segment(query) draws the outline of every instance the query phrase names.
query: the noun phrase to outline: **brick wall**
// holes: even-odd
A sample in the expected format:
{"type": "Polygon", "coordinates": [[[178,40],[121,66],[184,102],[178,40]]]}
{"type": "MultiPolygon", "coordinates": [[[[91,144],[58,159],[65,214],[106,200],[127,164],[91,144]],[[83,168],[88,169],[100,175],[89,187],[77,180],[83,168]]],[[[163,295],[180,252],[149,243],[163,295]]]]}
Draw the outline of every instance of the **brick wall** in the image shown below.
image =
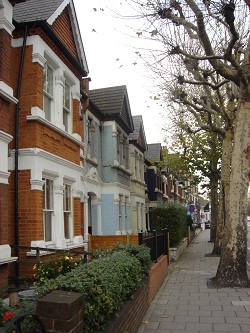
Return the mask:
{"type": "Polygon", "coordinates": [[[152,267],[149,275],[150,277],[149,298],[149,303],[151,303],[167,275],[168,269],[168,260],[167,256],[162,256],[158,261],[157,263],[154,263],[152,267]]]}
{"type": "Polygon", "coordinates": [[[62,291],[53,291],[52,293],[47,295],[40,299],[37,303],[37,313],[39,316],[46,329],[46,332],[69,333],[67,332],[82,333],[83,329],[83,295],[79,293],[70,292],[62,291]]]}
{"type": "Polygon", "coordinates": [[[6,84],[10,86],[11,70],[10,72],[11,64],[11,36],[6,30],[2,29],[0,31],[0,40],[1,50],[5,50],[4,51],[0,52],[0,80],[3,80],[6,84]]]}
{"type": "Polygon", "coordinates": [[[55,21],[52,26],[52,28],[55,33],[63,42],[71,53],[76,59],[78,58],[75,43],[74,45],[74,40],[72,32],[68,9],[69,9],[69,6],[64,9],[64,11],[58,17],[55,21]]]}
{"type": "Polygon", "coordinates": [[[3,264],[5,265],[0,265],[0,298],[5,298],[7,297],[8,281],[8,264],[3,264]]]}
{"type": "Polygon", "coordinates": [[[143,283],[142,287],[136,291],[132,300],[127,301],[122,308],[119,314],[119,317],[114,317],[110,325],[106,329],[103,333],[111,333],[124,332],[135,333],[138,329],[145,314],[149,306],[149,301],[148,303],[149,295],[149,279],[146,279],[143,283]]]}
{"type": "Polygon", "coordinates": [[[8,204],[8,197],[7,195],[8,185],[4,184],[0,184],[0,245],[7,244],[8,242],[8,230],[7,226],[8,222],[8,208],[7,210],[8,204]]]}

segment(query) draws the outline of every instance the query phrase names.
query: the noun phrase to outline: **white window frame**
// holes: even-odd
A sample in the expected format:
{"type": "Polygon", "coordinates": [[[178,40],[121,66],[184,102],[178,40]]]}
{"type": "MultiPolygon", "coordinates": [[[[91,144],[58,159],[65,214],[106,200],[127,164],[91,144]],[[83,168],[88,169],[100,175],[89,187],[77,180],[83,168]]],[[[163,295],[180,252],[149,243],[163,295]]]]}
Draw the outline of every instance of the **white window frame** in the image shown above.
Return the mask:
{"type": "Polygon", "coordinates": [[[65,80],[63,87],[63,108],[62,121],[66,132],[69,132],[70,128],[70,120],[72,112],[72,100],[71,85],[65,80]]]}
{"type": "Polygon", "coordinates": [[[62,117],[62,121],[64,128],[64,130],[68,133],[72,133],[73,113],[73,93],[76,86],[76,83],[73,77],[66,71],[64,71],[63,76],[64,80],[63,85],[63,104],[62,117]],[[66,99],[66,86],[67,88],[68,94],[67,92],[68,99],[66,99]]]}
{"type": "Polygon", "coordinates": [[[90,158],[91,158],[92,154],[91,151],[92,143],[93,145],[91,138],[91,132],[92,132],[94,127],[93,126],[93,118],[89,117],[87,119],[87,157],[90,158]]]}
{"type": "Polygon", "coordinates": [[[128,205],[127,207],[128,202],[128,198],[129,197],[125,196],[124,205],[125,205],[124,209],[125,219],[125,231],[129,230],[128,229],[128,205]]]}
{"type": "Polygon", "coordinates": [[[44,240],[46,243],[51,242],[53,242],[53,236],[54,210],[54,180],[46,176],[45,176],[41,179],[44,181],[43,188],[43,226],[44,240]],[[48,194],[47,188],[49,185],[49,189],[50,196],[49,200],[49,204],[48,206],[47,197],[47,192],[48,194]],[[49,221],[50,227],[50,231],[47,230],[48,227],[47,224],[49,221]],[[49,218],[48,222],[47,223],[46,219],[49,218]],[[48,232],[49,233],[49,237],[47,237],[48,232]]]}
{"type": "Polygon", "coordinates": [[[43,90],[43,110],[45,115],[45,119],[51,122],[52,118],[52,105],[54,98],[54,70],[52,66],[46,61],[44,65],[44,70],[43,85],[44,83],[43,90]],[[51,83],[48,79],[48,77],[49,71],[52,75],[52,81],[51,83]],[[45,106],[49,106],[48,108],[45,106]],[[50,88],[51,85],[51,90],[50,88]],[[47,104],[46,102],[47,100],[47,104]]]}
{"type": "Polygon", "coordinates": [[[63,210],[64,236],[66,240],[71,240],[73,237],[72,232],[73,234],[72,227],[72,203],[73,205],[72,198],[72,187],[70,183],[64,182],[63,201],[63,210]],[[68,198],[68,202],[67,200],[68,198]]]}
{"type": "Polygon", "coordinates": [[[119,194],[119,231],[122,232],[122,207],[123,195],[119,194]]]}

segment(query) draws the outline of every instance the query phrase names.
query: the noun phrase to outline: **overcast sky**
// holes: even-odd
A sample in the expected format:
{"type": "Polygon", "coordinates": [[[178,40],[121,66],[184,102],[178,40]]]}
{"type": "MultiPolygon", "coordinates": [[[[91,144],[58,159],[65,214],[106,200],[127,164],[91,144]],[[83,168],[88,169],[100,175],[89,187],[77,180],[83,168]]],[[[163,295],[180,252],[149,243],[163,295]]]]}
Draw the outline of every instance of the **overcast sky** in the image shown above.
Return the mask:
{"type": "Polygon", "coordinates": [[[112,2],[116,10],[126,12],[128,9],[124,1],[115,0],[74,0],[75,7],[77,14],[80,30],[89,68],[89,75],[91,79],[90,85],[90,89],[101,88],[122,85],[126,85],[127,87],[132,115],[142,115],[147,142],[148,144],[160,142],[164,145],[164,134],[161,130],[162,126],[162,115],[163,111],[158,102],[154,101],[150,97],[154,96],[152,85],[145,74],[145,70],[136,53],[135,45],[138,46],[141,40],[129,37],[133,34],[132,30],[125,27],[131,22],[121,19],[117,19],[111,12],[112,2]]]}

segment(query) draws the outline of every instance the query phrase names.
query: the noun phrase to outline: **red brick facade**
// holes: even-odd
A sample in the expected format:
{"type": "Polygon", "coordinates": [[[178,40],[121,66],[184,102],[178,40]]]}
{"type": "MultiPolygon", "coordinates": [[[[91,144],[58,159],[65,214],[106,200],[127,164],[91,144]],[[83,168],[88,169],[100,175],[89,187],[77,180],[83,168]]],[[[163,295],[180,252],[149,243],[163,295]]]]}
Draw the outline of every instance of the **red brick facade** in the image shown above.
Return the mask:
{"type": "MultiPolygon", "coordinates": [[[[17,239],[20,246],[30,247],[32,242],[41,242],[45,239],[43,218],[44,198],[43,184],[44,172],[54,178],[53,192],[57,195],[54,200],[59,214],[57,218],[53,217],[53,222],[58,221],[52,226],[55,237],[57,237],[57,228],[59,224],[63,225],[64,211],[64,184],[70,184],[71,198],[71,216],[70,247],[83,249],[84,226],[83,193],[80,181],[83,168],[84,124],[82,115],[88,102],[85,97],[81,99],[81,79],[88,70],[83,67],[82,60],[85,56],[79,53],[84,48],[75,45],[82,42],[74,37],[80,32],[74,33],[74,29],[79,29],[75,23],[72,27],[73,7],[69,3],[54,21],[49,29],[43,28],[47,23],[42,24],[38,23],[28,28],[26,45],[23,51],[23,43],[25,39],[25,26],[20,25],[12,31],[8,30],[14,22],[9,22],[5,29],[0,29],[0,141],[4,140],[6,150],[4,170],[0,170],[5,178],[4,183],[0,183],[0,246],[6,244],[15,245],[17,239]],[[44,71],[46,61],[45,52],[55,59],[53,70],[57,70],[53,77],[53,83],[62,95],[55,95],[52,101],[57,122],[50,122],[43,116],[44,92],[44,71]],[[63,113],[64,83],[68,76],[73,88],[70,94],[70,111],[69,130],[63,127],[63,113]],[[18,138],[18,175],[16,180],[15,163],[16,138],[18,138]],[[20,68],[22,69],[21,84],[19,94],[21,99],[17,100],[20,68]],[[15,118],[18,110],[18,132],[16,132],[15,118]],[[22,54],[24,50],[24,56],[22,64],[22,54]]],[[[6,296],[8,272],[8,266],[13,273],[13,264],[4,263],[5,257],[2,261],[0,256],[0,288],[6,296]]],[[[24,1],[7,1],[3,2],[5,7],[3,13],[10,12],[12,4],[24,1]]],[[[61,225],[59,244],[63,247],[66,243],[66,236],[63,242],[63,236],[66,232],[61,225]]],[[[20,271],[22,275],[28,272],[32,274],[32,264],[26,267],[20,265],[20,271]]],[[[30,260],[27,254],[31,250],[19,251],[21,260],[30,260]]]]}

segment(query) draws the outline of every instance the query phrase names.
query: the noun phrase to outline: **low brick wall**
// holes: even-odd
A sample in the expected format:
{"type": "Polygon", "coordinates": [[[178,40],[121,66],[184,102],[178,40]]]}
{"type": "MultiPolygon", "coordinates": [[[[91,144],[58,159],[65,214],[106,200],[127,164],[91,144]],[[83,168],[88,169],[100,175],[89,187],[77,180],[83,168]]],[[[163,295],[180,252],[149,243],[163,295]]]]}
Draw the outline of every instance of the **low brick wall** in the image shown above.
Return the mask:
{"type": "MultiPolygon", "coordinates": [[[[162,284],[168,272],[168,260],[167,256],[163,256],[157,261],[159,262],[153,264],[149,275],[143,282],[141,287],[137,290],[133,296],[133,299],[126,301],[119,314],[119,317],[114,317],[107,326],[106,330],[102,333],[115,333],[122,332],[136,333],[144,317],[149,306],[162,284]]],[[[83,295],[74,292],[54,291],[51,293],[38,300],[37,313],[43,323],[47,332],[52,333],[65,333],[67,332],[82,333],[84,316],[82,309],[83,295]]]]}
{"type": "Polygon", "coordinates": [[[132,300],[127,301],[122,308],[120,312],[119,317],[114,317],[110,324],[108,325],[106,329],[103,333],[113,333],[124,332],[135,333],[138,329],[145,314],[147,310],[149,305],[148,301],[149,297],[149,277],[143,283],[140,289],[138,289],[134,295],[132,300]]]}
{"type": "Polygon", "coordinates": [[[164,281],[165,277],[167,276],[168,270],[168,257],[165,255],[160,258],[157,263],[154,263],[152,267],[149,275],[150,279],[149,292],[149,304],[151,303],[159,289],[164,281]]]}
{"type": "Polygon", "coordinates": [[[55,333],[67,333],[71,332],[78,333],[82,333],[83,329],[83,304],[84,298],[83,294],[73,292],[69,292],[57,290],[49,294],[38,300],[37,305],[37,314],[40,318],[45,328],[46,332],[55,333]]]}

